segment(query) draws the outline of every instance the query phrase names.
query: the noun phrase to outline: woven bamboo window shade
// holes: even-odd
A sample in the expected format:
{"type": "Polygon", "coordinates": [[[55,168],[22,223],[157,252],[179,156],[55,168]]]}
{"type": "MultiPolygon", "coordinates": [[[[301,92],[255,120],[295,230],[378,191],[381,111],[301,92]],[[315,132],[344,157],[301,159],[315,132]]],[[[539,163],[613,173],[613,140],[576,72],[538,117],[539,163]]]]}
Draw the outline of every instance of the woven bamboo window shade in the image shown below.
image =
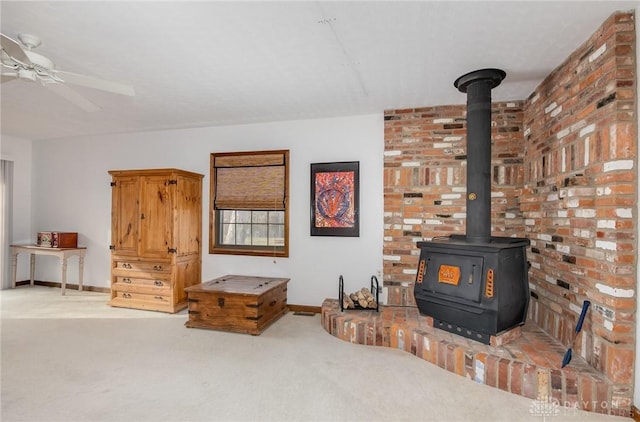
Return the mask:
{"type": "Polygon", "coordinates": [[[285,210],[287,173],[287,151],[270,151],[262,153],[242,153],[214,155],[213,160],[215,186],[214,209],[285,210]]]}

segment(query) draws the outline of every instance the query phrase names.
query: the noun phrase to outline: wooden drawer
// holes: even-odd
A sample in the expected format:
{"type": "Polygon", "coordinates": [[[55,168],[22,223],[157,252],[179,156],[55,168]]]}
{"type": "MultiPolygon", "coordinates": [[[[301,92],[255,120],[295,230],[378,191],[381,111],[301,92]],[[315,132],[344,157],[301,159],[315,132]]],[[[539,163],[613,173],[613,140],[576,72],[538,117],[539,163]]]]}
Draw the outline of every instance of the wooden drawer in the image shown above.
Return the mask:
{"type": "Polygon", "coordinates": [[[150,294],[131,292],[121,291],[117,291],[114,298],[136,301],[146,301],[154,303],[164,303],[169,304],[171,299],[170,294],[165,295],[159,294],[150,294]]]}
{"type": "Polygon", "coordinates": [[[167,262],[146,261],[128,260],[124,259],[122,260],[115,260],[114,269],[119,270],[126,270],[143,272],[152,273],[171,273],[171,263],[167,261],[167,262]]]}
{"type": "Polygon", "coordinates": [[[185,325],[189,327],[215,329],[258,335],[287,311],[287,283],[290,279],[238,276],[227,276],[184,289],[188,295],[189,319],[185,325]]]}
{"type": "Polygon", "coordinates": [[[177,307],[172,303],[171,294],[152,294],[133,292],[112,290],[112,298],[109,304],[116,307],[122,307],[175,313],[182,308],[177,307]]]}
{"type": "Polygon", "coordinates": [[[112,276],[116,279],[128,279],[133,283],[133,279],[149,279],[152,283],[156,280],[160,280],[168,283],[172,277],[172,267],[169,262],[143,261],[120,259],[118,259],[113,261],[112,276]]]}
{"type": "Polygon", "coordinates": [[[170,281],[157,278],[145,278],[127,277],[117,276],[112,284],[112,290],[156,294],[158,293],[163,294],[170,295],[172,286],[170,281]]]}

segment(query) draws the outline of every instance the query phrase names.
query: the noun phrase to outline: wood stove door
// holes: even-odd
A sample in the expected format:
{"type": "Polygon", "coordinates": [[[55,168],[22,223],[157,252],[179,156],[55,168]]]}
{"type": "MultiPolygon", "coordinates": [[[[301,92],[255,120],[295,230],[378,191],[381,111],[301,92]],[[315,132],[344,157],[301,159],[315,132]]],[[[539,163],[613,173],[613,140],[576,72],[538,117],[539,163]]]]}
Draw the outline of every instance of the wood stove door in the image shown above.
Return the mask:
{"type": "Polygon", "coordinates": [[[482,290],[483,281],[482,277],[484,260],[482,256],[473,256],[461,254],[454,254],[450,253],[430,253],[425,262],[425,271],[422,288],[450,299],[458,298],[477,303],[480,303],[482,290]]]}

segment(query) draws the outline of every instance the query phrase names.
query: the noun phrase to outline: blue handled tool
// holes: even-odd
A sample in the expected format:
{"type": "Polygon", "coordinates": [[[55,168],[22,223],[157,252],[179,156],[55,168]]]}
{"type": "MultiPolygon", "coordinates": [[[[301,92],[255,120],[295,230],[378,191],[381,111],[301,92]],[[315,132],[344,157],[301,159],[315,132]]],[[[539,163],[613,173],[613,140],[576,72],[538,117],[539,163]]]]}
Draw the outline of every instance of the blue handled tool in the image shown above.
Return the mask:
{"type": "MultiPolygon", "coordinates": [[[[590,301],[585,300],[583,304],[582,310],[576,326],[575,331],[574,337],[572,341],[572,346],[576,339],[578,334],[581,330],[587,311],[590,305],[590,301]]],[[[572,356],[572,347],[570,347],[566,352],[563,359],[561,368],[563,368],[568,365],[571,360],[572,356]]]]}

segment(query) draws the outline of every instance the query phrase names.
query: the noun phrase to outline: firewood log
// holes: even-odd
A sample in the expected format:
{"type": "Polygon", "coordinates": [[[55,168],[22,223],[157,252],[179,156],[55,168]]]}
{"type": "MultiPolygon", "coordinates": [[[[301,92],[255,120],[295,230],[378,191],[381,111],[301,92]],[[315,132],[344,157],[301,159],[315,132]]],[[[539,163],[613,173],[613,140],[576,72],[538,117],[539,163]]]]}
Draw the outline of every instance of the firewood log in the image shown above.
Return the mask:
{"type": "Polygon", "coordinates": [[[354,302],[352,300],[346,293],[343,293],[343,309],[346,309],[355,308],[354,302]]]}

